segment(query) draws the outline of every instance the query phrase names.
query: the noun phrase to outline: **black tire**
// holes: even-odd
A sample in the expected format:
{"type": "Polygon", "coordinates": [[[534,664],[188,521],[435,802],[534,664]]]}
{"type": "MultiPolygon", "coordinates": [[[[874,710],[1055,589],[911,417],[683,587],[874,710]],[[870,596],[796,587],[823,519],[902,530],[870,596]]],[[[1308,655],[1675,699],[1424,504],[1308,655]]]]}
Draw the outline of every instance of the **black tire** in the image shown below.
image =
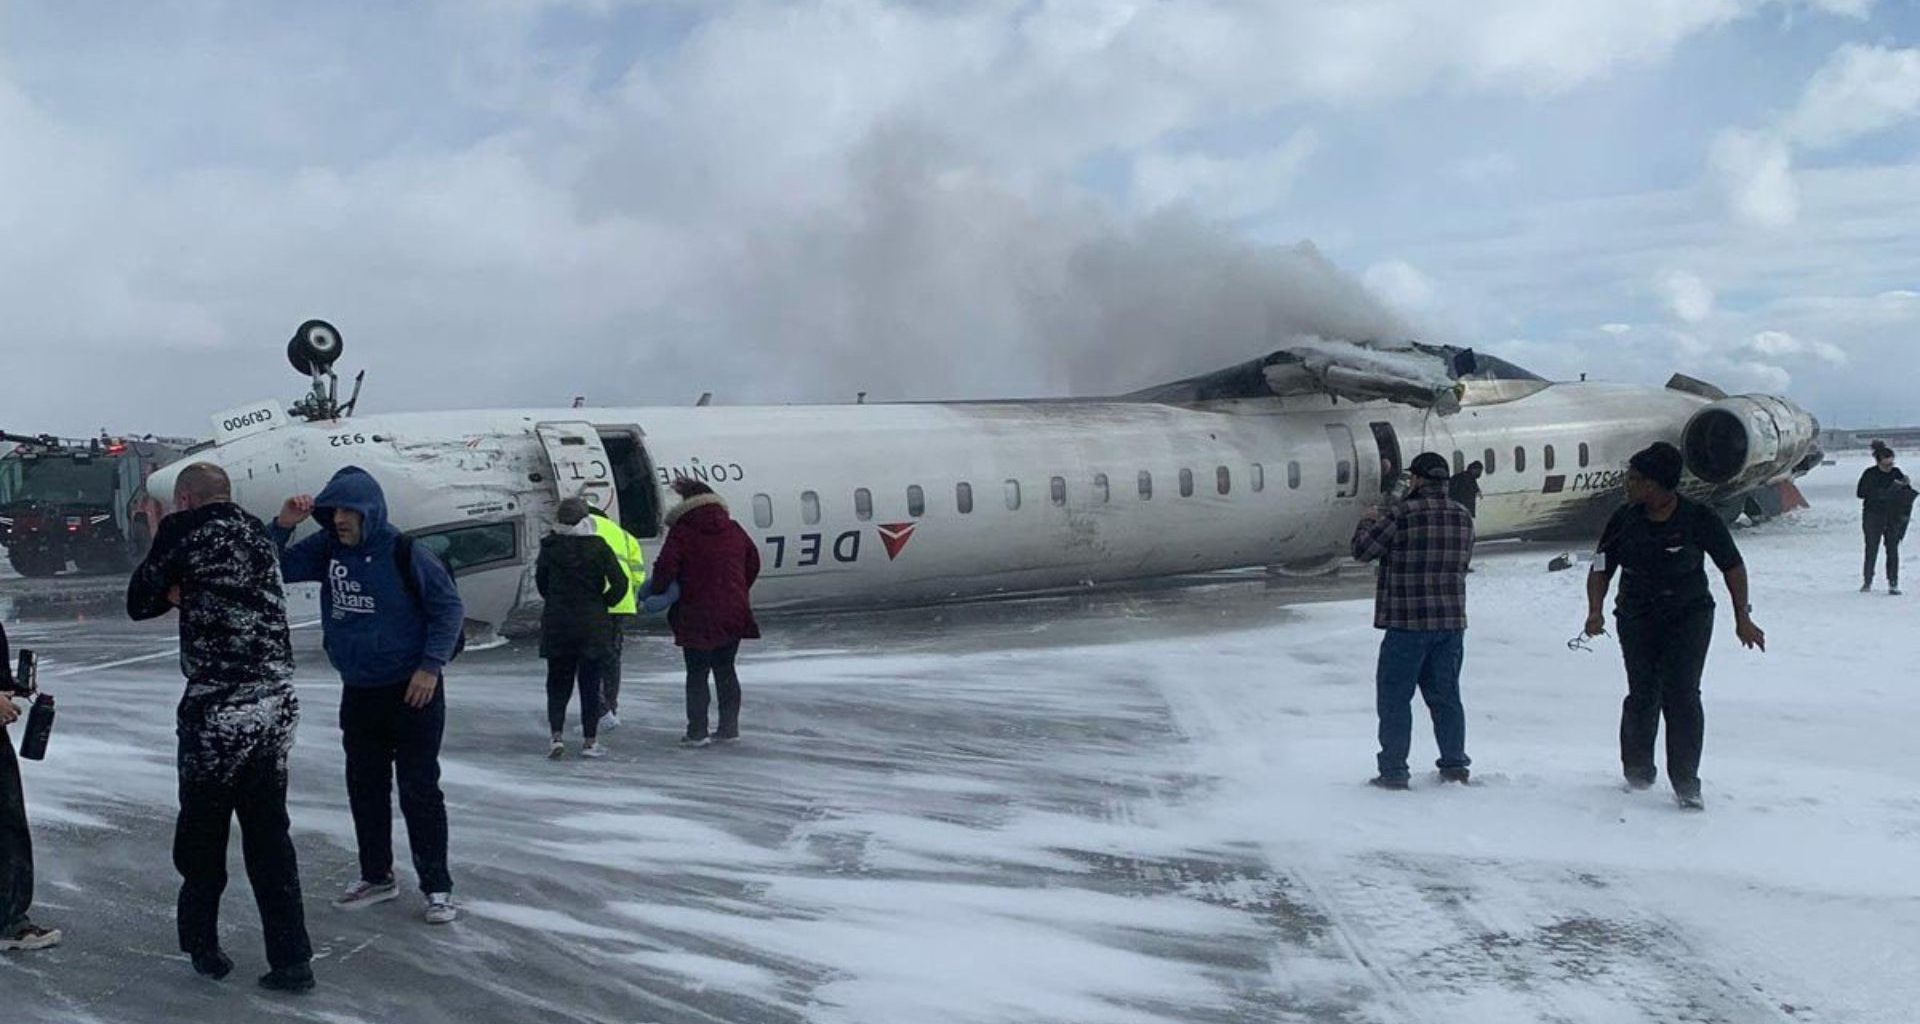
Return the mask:
{"type": "Polygon", "coordinates": [[[25,578],[45,578],[54,576],[65,568],[64,560],[44,552],[16,552],[9,548],[9,561],[15,571],[25,578]]]}
{"type": "Polygon", "coordinates": [[[300,325],[288,343],[287,354],[291,364],[302,376],[326,371],[339,359],[343,351],[343,343],[337,328],[324,320],[308,320],[300,325]]]}

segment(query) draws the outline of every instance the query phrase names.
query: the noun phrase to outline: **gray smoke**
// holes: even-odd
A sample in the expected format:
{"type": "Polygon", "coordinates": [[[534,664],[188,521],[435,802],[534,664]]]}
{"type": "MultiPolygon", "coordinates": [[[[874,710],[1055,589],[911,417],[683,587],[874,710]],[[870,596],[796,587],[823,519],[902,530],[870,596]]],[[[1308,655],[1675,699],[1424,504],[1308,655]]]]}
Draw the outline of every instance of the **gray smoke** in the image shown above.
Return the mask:
{"type": "Polygon", "coordinates": [[[1128,222],[1082,194],[1053,190],[1023,196],[971,167],[921,132],[897,128],[882,132],[852,158],[847,201],[753,240],[740,264],[722,269],[723,293],[708,298],[710,322],[674,343],[674,363],[694,366],[724,358],[738,371],[720,379],[748,382],[752,396],[726,395],[727,400],[844,400],[860,389],[880,400],[1113,394],[1204,372],[1262,355],[1299,335],[1358,340],[1405,337],[1408,326],[1306,242],[1286,248],[1257,247],[1218,226],[1177,211],[1128,222]]]}

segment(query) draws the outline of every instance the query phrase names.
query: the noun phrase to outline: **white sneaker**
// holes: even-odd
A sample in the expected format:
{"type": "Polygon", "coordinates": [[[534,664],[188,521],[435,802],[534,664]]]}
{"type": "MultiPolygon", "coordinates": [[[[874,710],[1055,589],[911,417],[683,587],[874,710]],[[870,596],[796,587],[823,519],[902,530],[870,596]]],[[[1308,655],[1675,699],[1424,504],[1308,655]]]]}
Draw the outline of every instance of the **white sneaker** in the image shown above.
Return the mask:
{"type": "Polygon", "coordinates": [[[40,927],[26,922],[12,933],[0,938],[0,951],[32,951],[51,948],[60,944],[63,936],[60,930],[40,927]]]}
{"type": "Polygon", "coordinates": [[[450,893],[433,893],[427,895],[427,905],[423,916],[427,923],[438,925],[452,923],[459,915],[458,909],[454,904],[450,893]]]}
{"type": "Polygon", "coordinates": [[[579,756],[585,759],[597,759],[605,756],[605,750],[598,743],[593,743],[582,747],[579,756]]]}
{"type": "Polygon", "coordinates": [[[556,760],[561,759],[565,756],[566,750],[565,744],[559,740],[552,740],[547,757],[551,760],[556,760]]]}
{"type": "Polygon", "coordinates": [[[619,728],[621,723],[616,711],[607,711],[601,718],[598,724],[599,731],[609,731],[619,728]]]}
{"type": "Polygon", "coordinates": [[[349,885],[340,896],[335,899],[332,904],[336,909],[351,910],[389,901],[398,897],[399,893],[396,883],[392,878],[380,883],[371,883],[364,880],[358,880],[349,885]]]}

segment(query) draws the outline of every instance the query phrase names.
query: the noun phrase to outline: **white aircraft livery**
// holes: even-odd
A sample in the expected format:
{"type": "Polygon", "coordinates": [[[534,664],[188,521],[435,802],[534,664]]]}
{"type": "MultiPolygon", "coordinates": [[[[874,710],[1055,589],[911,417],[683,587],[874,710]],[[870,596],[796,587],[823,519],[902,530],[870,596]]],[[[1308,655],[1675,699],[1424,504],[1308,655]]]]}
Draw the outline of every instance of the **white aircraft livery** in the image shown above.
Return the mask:
{"type": "MultiPolygon", "coordinates": [[[[1226,370],[1115,398],[798,406],[521,409],[353,416],[359,389],[343,404],[331,369],[343,346],[325,321],[307,321],[287,346],[313,390],[290,410],[265,400],[215,415],[215,439],[186,456],[226,468],[241,506],[266,519],[291,495],[317,493],[337,469],[357,464],[383,484],[394,524],[438,552],[456,576],[474,631],[523,632],[538,622],[532,563],[560,499],[580,495],[657,551],[675,477],[708,482],[759,544],[764,568],[753,598],[760,609],[896,605],[1051,591],[1242,567],[1332,568],[1342,560],[1360,513],[1383,500],[1414,455],[1428,451],[1484,467],[1476,525],[1481,539],[1594,533],[1621,501],[1626,458],[1654,440],[1675,442],[1687,457],[1686,491],[1731,515],[1766,516],[1801,504],[1792,481],[1820,462],[1815,420],[1785,398],[1732,395],[1679,375],[1664,388],[1600,383],[1551,383],[1499,359],[1444,345],[1365,346],[1311,339],[1226,370]]],[[[171,493],[173,466],[148,481],[153,494],[171,493]]]]}

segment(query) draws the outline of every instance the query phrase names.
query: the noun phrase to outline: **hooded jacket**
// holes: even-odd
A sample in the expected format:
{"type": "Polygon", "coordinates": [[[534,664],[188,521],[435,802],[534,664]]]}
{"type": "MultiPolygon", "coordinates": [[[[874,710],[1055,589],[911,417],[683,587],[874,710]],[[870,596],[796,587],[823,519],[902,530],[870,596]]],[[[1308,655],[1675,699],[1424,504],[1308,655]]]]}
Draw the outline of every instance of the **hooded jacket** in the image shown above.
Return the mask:
{"type": "Polygon", "coordinates": [[[464,620],[464,609],[450,574],[440,560],[422,544],[412,544],[411,570],[421,600],[415,601],[395,562],[395,546],[401,534],[389,521],[385,495],[376,480],[362,469],[350,465],[339,470],[316,498],[313,516],[321,531],[288,546],[293,531],[273,523],[269,530],[280,549],[281,568],[287,582],[321,582],[324,645],[330,661],[350,688],[404,684],[418,669],[438,674],[453,655],[464,620]],[[356,511],[362,518],[361,542],[352,548],[341,544],[334,531],[334,513],[341,509],[356,511]]]}
{"type": "Polygon", "coordinates": [[[630,600],[629,575],[606,543],[597,533],[593,515],[579,524],[544,537],[536,563],[535,584],[544,601],[542,617],[541,656],[551,658],[561,654],[575,654],[589,658],[603,658],[612,654],[614,626],[611,609],[630,600]]]}
{"type": "Polygon", "coordinates": [[[670,529],[649,578],[648,591],[659,596],[677,582],[681,595],[667,612],[677,645],[696,650],[712,650],[761,635],[751,609],[749,592],[762,567],[755,543],[731,517],[718,495],[698,495],[671,509],[664,518],[670,529]]]}
{"type": "Polygon", "coordinates": [[[300,708],[291,683],[293,664],[282,582],[275,563],[275,548],[261,523],[236,505],[222,502],[167,516],[161,522],[148,553],[130,579],[127,595],[128,614],[135,620],[158,618],[173,610],[169,589],[179,587],[180,667],[188,683],[177,712],[179,768],[184,778],[221,782],[231,779],[244,766],[262,758],[283,760],[291,746],[300,708]]]}

